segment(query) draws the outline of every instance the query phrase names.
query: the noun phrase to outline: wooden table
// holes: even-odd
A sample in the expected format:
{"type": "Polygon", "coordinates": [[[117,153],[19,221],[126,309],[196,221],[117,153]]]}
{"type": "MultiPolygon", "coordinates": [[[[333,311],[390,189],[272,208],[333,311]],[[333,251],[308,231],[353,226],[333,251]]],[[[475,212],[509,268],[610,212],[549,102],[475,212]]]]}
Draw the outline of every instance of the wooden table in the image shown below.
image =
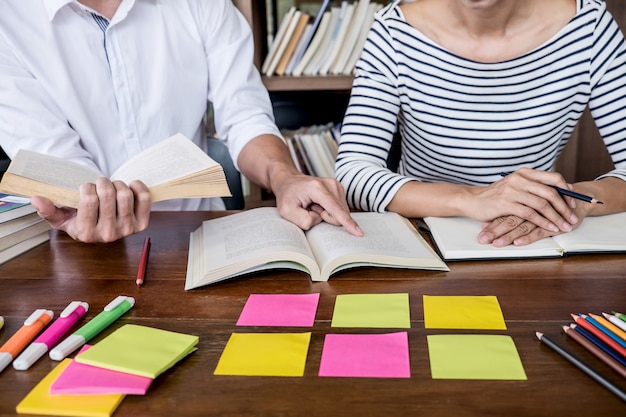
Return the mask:
{"type": "MultiPolygon", "coordinates": [[[[447,416],[626,416],[626,404],[541,343],[535,338],[535,331],[542,331],[581,357],[626,391],[626,381],[562,334],[561,325],[570,322],[570,313],[626,310],[626,258],[625,254],[569,256],[565,258],[509,261],[481,261],[449,263],[451,272],[373,269],[361,269],[342,272],[327,282],[313,283],[301,272],[264,273],[186,292],[184,288],[189,233],[199,227],[202,220],[227,213],[189,212],[185,213],[153,213],[150,230],[111,244],[81,244],[53,231],[51,242],[42,245],[0,267],[0,315],[5,316],[5,326],[0,331],[0,342],[4,342],[36,308],[50,308],[57,314],[72,300],[88,301],[90,309],[82,323],[97,314],[108,301],[121,294],[136,297],[136,307],[91,342],[95,342],[126,322],[199,335],[198,350],[155,380],[146,396],[127,396],[113,416],[447,416]],[[435,380],[431,378],[425,335],[456,332],[424,329],[422,295],[497,295],[508,330],[485,332],[512,336],[529,380],[520,381],[435,380]],[[410,379],[328,378],[317,376],[324,337],[328,333],[355,331],[330,327],[335,296],[350,293],[409,293],[412,323],[409,332],[411,375],[410,379]],[[268,331],[264,328],[237,328],[235,323],[250,293],[304,293],[321,292],[304,378],[214,376],[213,372],[229,336],[236,331],[268,331]],[[152,244],[146,282],[140,289],[135,286],[135,275],[145,235],[151,235],[152,244]]],[[[15,405],[57,364],[44,356],[29,371],[16,371],[10,366],[0,374],[0,416],[15,415],[15,405]]],[[[303,331],[299,328],[279,331],[303,331]]]]}

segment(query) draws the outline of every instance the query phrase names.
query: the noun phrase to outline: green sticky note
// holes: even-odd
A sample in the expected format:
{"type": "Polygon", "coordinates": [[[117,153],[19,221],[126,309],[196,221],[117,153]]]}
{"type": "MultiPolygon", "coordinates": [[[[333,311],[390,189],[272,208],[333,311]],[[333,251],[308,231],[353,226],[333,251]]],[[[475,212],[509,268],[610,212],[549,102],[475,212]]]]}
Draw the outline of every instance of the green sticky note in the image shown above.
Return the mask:
{"type": "Polygon", "coordinates": [[[515,345],[511,337],[504,335],[428,335],[427,338],[432,379],[466,379],[495,380],[526,380],[527,378],[515,345]]]}
{"type": "Polygon", "coordinates": [[[161,374],[190,353],[196,350],[197,336],[190,335],[143,326],[127,324],[121,327],[83,353],[78,354],[74,359],[78,362],[122,372],[154,378],[161,374]]]}
{"type": "Polygon", "coordinates": [[[506,330],[506,325],[504,319],[497,297],[493,296],[433,296],[423,295],[425,328],[453,329],[506,330]]]}
{"type": "Polygon", "coordinates": [[[218,375],[269,376],[300,377],[304,375],[305,364],[311,337],[310,331],[303,333],[233,333],[229,339],[213,374],[218,375]]]}
{"type": "Polygon", "coordinates": [[[331,327],[398,328],[410,328],[410,320],[409,297],[407,293],[399,293],[397,294],[356,294],[338,295],[336,298],[331,327]]]}

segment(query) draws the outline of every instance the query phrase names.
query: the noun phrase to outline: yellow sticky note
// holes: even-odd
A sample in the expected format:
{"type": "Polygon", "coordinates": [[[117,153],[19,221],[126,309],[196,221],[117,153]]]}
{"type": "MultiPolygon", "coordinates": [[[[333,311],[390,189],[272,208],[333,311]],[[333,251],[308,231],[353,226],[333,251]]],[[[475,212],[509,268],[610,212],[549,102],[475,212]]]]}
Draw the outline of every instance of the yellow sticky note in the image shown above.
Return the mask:
{"type": "Polygon", "coordinates": [[[219,375],[272,376],[299,377],[303,376],[311,336],[311,332],[301,333],[233,333],[229,339],[216,368],[214,374],[219,375]]]}
{"type": "Polygon", "coordinates": [[[469,335],[428,335],[427,338],[432,379],[469,379],[492,380],[527,380],[526,376],[517,350],[511,337],[503,335],[469,335]]]}
{"type": "Polygon", "coordinates": [[[145,326],[127,324],[119,328],[84,352],[77,355],[75,359],[78,362],[107,369],[139,375],[150,378],[155,378],[190,353],[196,350],[195,346],[199,340],[197,336],[168,331],[145,326]]]}
{"type": "Polygon", "coordinates": [[[410,320],[409,297],[407,293],[398,293],[396,294],[353,294],[337,295],[331,325],[333,327],[400,328],[410,328],[410,320]]]}
{"type": "Polygon", "coordinates": [[[63,416],[106,417],[110,417],[124,398],[124,394],[92,395],[50,395],[50,387],[52,384],[69,364],[72,359],[64,359],[43,379],[38,383],[16,407],[17,414],[29,414],[63,416]]]}
{"type": "Polygon", "coordinates": [[[423,295],[425,328],[453,329],[507,330],[504,318],[496,296],[433,296],[423,295]]]}

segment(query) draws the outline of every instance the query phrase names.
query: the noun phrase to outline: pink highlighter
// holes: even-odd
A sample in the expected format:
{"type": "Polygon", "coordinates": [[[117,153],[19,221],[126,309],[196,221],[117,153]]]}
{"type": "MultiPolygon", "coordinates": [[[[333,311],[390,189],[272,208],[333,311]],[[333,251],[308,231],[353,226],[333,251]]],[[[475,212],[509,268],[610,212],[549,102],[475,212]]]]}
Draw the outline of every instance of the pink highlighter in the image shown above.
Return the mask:
{"type": "Polygon", "coordinates": [[[26,370],[58,342],[78,321],[87,311],[89,307],[87,302],[73,301],[63,310],[58,318],[13,361],[13,367],[17,370],[26,370]]]}

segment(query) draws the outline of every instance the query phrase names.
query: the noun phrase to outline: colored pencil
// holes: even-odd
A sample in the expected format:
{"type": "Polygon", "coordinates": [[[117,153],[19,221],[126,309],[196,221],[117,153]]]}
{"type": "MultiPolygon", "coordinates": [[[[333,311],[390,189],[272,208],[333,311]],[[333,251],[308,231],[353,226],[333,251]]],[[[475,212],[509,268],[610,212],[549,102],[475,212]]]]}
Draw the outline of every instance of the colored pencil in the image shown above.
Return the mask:
{"type": "Polygon", "coordinates": [[[593,334],[605,343],[607,344],[622,356],[626,358],[626,349],[623,348],[611,338],[588,321],[581,315],[570,314],[575,322],[593,334]]]}
{"type": "Polygon", "coordinates": [[[612,331],[605,327],[602,323],[598,322],[595,318],[588,314],[582,314],[581,317],[582,317],[609,337],[625,349],[626,349],[626,341],[621,339],[619,336],[615,335],[612,331]]]}
{"type": "Polygon", "coordinates": [[[616,395],[622,400],[626,402],[626,393],[606,379],[587,365],[555,343],[549,339],[541,332],[536,332],[537,338],[543,343],[549,347],[589,376],[616,395]]]}
{"type": "Polygon", "coordinates": [[[626,359],[611,347],[598,338],[590,332],[579,325],[575,324],[571,324],[570,327],[579,333],[586,338],[592,343],[605,352],[621,364],[626,367],[626,359]]]}
{"type": "Polygon", "coordinates": [[[615,325],[604,317],[596,314],[588,313],[588,316],[592,317],[595,320],[602,325],[616,336],[626,343],[626,332],[615,325]]]}
{"type": "Polygon", "coordinates": [[[617,326],[626,331],[626,316],[620,313],[613,312],[612,316],[604,312],[605,317],[609,318],[609,320],[617,326]],[[620,318],[620,316],[622,316],[625,318],[620,318]]]}
{"type": "Polygon", "coordinates": [[[618,373],[623,377],[626,378],[626,367],[623,366],[618,362],[584,337],[569,326],[563,325],[563,330],[566,335],[570,337],[599,359],[618,373]]]}
{"type": "Polygon", "coordinates": [[[145,272],[146,272],[151,243],[150,237],[145,237],[144,243],[136,279],[136,285],[140,287],[143,283],[145,278],[145,272]]]}

